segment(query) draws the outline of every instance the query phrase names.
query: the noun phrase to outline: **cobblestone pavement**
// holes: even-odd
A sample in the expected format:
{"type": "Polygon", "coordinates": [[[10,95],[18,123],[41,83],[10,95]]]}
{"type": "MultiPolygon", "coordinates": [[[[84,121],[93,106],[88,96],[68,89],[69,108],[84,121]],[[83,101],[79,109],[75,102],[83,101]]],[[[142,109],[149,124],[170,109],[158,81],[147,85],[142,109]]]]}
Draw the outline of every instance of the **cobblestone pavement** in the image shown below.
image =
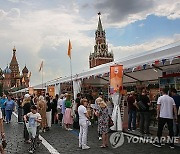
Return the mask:
{"type": "MultiPolygon", "coordinates": [[[[41,133],[41,136],[47,141],[61,154],[85,154],[83,153],[90,154],[117,154],[121,153],[126,154],[134,154],[132,153],[144,154],[148,153],[149,154],[153,153],[154,154],[166,154],[172,153],[170,154],[175,154],[179,153],[180,149],[179,147],[174,148],[176,149],[170,149],[166,144],[165,146],[161,148],[157,148],[152,145],[148,143],[147,144],[139,143],[140,144],[127,143],[127,140],[125,136],[125,142],[122,146],[115,149],[114,149],[110,146],[109,148],[105,148],[105,149],[100,148],[101,142],[102,141],[98,141],[96,127],[91,127],[89,128],[88,137],[88,145],[92,148],[90,149],[85,151],[78,148],[78,130],[68,131],[67,131],[63,129],[58,125],[54,124],[49,132],[41,133]]],[[[15,118],[13,115],[13,120],[11,124],[5,124],[6,137],[8,142],[7,150],[7,154],[24,154],[28,153],[27,150],[29,146],[23,142],[23,138],[22,133],[23,129],[23,125],[17,123],[15,118]]],[[[49,151],[42,145],[37,149],[36,153],[39,154],[49,154],[49,151]]]]}
{"type": "MultiPolygon", "coordinates": [[[[5,130],[7,143],[6,154],[24,154],[28,153],[28,148],[31,146],[28,144],[24,143],[23,134],[23,124],[18,124],[15,116],[13,114],[12,117],[12,122],[9,124],[4,123],[4,128],[5,130]]],[[[42,145],[39,145],[41,146],[37,149],[36,153],[40,154],[44,154],[49,153],[47,149],[42,145]]]]}

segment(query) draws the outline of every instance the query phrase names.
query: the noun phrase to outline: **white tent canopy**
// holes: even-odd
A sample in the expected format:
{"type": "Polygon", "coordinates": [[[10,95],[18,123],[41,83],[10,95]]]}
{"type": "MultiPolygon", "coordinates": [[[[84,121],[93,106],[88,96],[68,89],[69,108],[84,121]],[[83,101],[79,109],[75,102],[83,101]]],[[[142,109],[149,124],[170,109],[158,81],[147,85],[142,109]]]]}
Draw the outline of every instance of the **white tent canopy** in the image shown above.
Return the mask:
{"type": "Polygon", "coordinates": [[[25,93],[29,91],[29,89],[27,88],[26,88],[13,92],[12,93],[12,94],[23,93],[25,93]]]}
{"type": "MultiPolygon", "coordinates": [[[[88,78],[92,76],[102,75],[106,73],[109,73],[110,69],[109,67],[112,65],[118,64],[122,64],[125,70],[124,73],[125,71],[123,82],[125,83],[129,83],[137,81],[141,81],[156,80],[162,75],[162,71],[164,68],[171,67],[171,63],[178,66],[180,63],[179,64],[179,59],[172,59],[178,56],[180,56],[180,41],[173,43],[159,48],[154,50],[143,52],[141,54],[137,54],[133,55],[117,60],[113,62],[101,65],[90,69],[84,72],[82,72],[73,76],[72,79],[73,80],[88,78]],[[153,67],[152,66],[153,63],[158,60],[160,61],[160,62],[157,66],[153,67]],[[132,69],[136,69],[134,68],[141,65],[141,69],[139,70],[132,71],[132,69]],[[146,69],[143,70],[142,65],[147,64],[146,69]],[[161,64],[163,59],[167,59],[166,60],[165,64],[161,64]],[[128,69],[131,71],[126,71],[126,69],[128,69]],[[142,71],[144,71],[143,73],[142,75],[142,71]]],[[[57,79],[53,80],[46,83],[47,86],[52,85],[54,85],[58,83],[70,82],[71,81],[71,77],[65,77],[67,78],[57,79]]]]}
{"type": "MultiPolygon", "coordinates": [[[[24,93],[29,92],[29,89],[27,88],[26,88],[13,92],[11,93],[13,94],[24,93]]],[[[43,84],[41,84],[31,87],[35,90],[45,89],[45,84],[41,85],[43,84]]]]}

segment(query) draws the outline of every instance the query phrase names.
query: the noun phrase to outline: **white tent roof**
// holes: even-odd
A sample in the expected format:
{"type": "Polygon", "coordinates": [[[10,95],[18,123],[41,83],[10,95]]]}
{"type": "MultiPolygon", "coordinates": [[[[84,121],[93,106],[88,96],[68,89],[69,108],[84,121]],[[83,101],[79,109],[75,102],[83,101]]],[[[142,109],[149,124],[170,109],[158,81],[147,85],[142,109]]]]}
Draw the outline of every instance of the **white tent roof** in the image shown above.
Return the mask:
{"type": "Polygon", "coordinates": [[[46,89],[45,86],[47,84],[43,83],[45,84],[41,84],[31,87],[35,90],[44,89],[46,89]]]}
{"type": "Polygon", "coordinates": [[[12,93],[12,94],[23,93],[25,93],[29,91],[28,88],[26,88],[13,92],[12,93]]]}
{"type": "MultiPolygon", "coordinates": [[[[96,76],[102,74],[108,73],[110,70],[110,66],[113,65],[118,64],[122,64],[125,70],[126,69],[127,69],[139,66],[143,66],[144,64],[151,65],[157,60],[161,61],[163,59],[168,59],[169,61],[166,61],[166,65],[170,66],[170,62],[171,61],[173,60],[173,64],[176,65],[180,65],[179,60],[175,60],[172,59],[178,56],[180,56],[180,41],[174,43],[158,48],[154,50],[143,52],[139,54],[132,55],[124,58],[122,58],[113,62],[101,65],[90,69],[84,72],[74,75],[72,79],[75,80],[92,76],[96,76]]],[[[125,73],[125,76],[123,80],[124,83],[133,82],[137,81],[136,79],[141,80],[139,81],[152,80],[158,79],[162,74],[162,71],[159,69],[155,69],[151,67],[147,66],[143,73],[143,75],[141,71],[136,71],[132,72],[132,70],[129,72],[125,73]],[[127,77],[130,76],[132,77],[127,77]]],[[[71,77],[65,77],[67,78],[57,79],[53,80],[46,83],[47,87],[49,85],[53,85],[58,83],[69,82],[71,81],[71,77]]],[[[162,69],[167,66],[165,66],[161,63],[157,65],[162,69]]]]}

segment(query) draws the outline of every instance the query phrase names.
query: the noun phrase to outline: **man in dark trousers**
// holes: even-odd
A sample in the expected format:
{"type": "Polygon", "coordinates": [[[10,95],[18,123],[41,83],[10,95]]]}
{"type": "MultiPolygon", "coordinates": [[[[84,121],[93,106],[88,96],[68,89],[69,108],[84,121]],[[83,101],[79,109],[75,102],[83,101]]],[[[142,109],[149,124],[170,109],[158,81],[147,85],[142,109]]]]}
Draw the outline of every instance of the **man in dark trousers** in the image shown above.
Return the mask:
{"type": "Polygon", "coordinates": [[[133,125],[132,131],[135,131],[136,129],[136,108],[135,103],[136,99],[135,101],[135,95],[134,91],[131,91],[131,93],[129,97],[127,98],[128,106],[128,131],[131,131],[131,125],[133,125]]]}
{"type": "Polygon", "coordinates": [[[161,147],[162,139],[162,132],[165,124],[167,123],[169,132],[169,135],[171,139],[169,145],[170,143],[170,148],[174,148],[174,144],[173,140],[172,140],[174,136],[173,127],[173,110],[175,115],[175,120],[177,120],[177,114],[176,105],[173,99],[169,96],[168,95],[168,90],[169,89],[165,88],[161,90],[163,95],[158,98],[157,105],[157,111],[158,127],[157,135],[158,139],[158,142],[153,143],[153,145],[160,148],[161,147]]]}
{"type": "Polygon", "coordinates": [[[151,104],[149,97],[148,98],[146,89],[143,89],[141,94],[138,99],[140,99],[137,101],[141,102],[144,107],[145,108],[139,108],[140,118],[140,132],[141,134],[145,134],[149,135],[150,134],[149,130],[150,120],[150,114],[149,107],[151,104]]]}
{"type": "MultiPolygon", "coordinates": [[[[171,90],[171,95],[174,100],[174,101],[176,105],[177,112],[177,114],[180,107],[180,95],[177,94],[177,90],[174,88],[172,89],[171,90]]],[[[178,115],[177,118],[177,122],[174,121],[174,132],[175,134],[173,135],[177,136],[180,135],[180,115],[178,115]]]]}
{"type": "Polygon", "coordinates": [[[56,117],[57,111],[57,107],[58,97],[59,97],[57,93],[56,95],[52,102],[52,124],[55,124],[53,123],[58,124],[58,119],[56,117]]]}
{"type": "Polygon", "coordinates": [[[77,95],[76,101],[75,99],[76,107],[75,111],[76,117],[73,124],[73,128],[78,129],[79,129],[79,121],[78,108],[80,105],[81,95],[79,92],[77,95]]]}

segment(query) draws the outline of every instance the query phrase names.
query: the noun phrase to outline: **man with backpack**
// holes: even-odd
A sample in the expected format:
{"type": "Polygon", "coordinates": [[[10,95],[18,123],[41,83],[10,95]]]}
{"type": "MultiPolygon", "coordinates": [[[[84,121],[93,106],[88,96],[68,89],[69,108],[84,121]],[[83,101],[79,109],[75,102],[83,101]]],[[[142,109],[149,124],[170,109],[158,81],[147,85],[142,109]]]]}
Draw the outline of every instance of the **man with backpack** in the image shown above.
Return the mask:
{"type": "Polygon", "coordinates": [[[140,132],[141,134],[145,134],[149,135],[150,134],[149,130],[150,120],[150,115],[149,106],[151,105],[149,97],[147,95],[147,91],[144,89],[143,89],[141,94],[138,99],[137,103],[138,109],[139,107],[140,119],[140,132]]]}

